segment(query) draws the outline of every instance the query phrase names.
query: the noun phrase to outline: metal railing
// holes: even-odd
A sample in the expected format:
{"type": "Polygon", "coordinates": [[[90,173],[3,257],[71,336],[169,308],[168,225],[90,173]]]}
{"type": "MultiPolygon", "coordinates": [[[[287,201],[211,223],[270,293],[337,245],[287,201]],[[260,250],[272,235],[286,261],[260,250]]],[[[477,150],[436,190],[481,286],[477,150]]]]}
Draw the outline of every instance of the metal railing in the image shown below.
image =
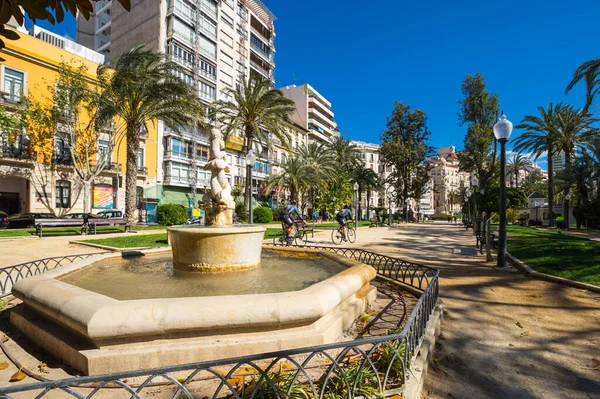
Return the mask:
{"type": "Polygon", "coordinates": [[[315,248],[332,252],[373,266],[377,271],[378,275],[423,291],[402,330],[387,331],[391,335],[363,338],[352,341],[239,357],[163,367],[34,383],[0,388],[0,398],[12,398],[10,394],[22,392],[36,393],[38,399],[60,389],[64,397],[93,398],[104,388],[122,390],[133,398],[144,398],[150,390],[156,390],[158,386],[170,385],[169,397],[178,398],[210,397],[215,398],[340,398],[373,397],[382,394],[390,396],[401,392],[417,355],[430,318],[437,304],[439,293],[438,270],[361,249],[309,246],[315,248]]]}
{"type": "Polygon", "coordinates": [[[99,253],[83,254],[58,257],[46,258],[34,261],[7,267],[0,269],[0,298],[10,295],[13,286],[18,280],[40,274],[81,259],[85,259],[91,256],[107,252],[101,252],[99,253]]]}

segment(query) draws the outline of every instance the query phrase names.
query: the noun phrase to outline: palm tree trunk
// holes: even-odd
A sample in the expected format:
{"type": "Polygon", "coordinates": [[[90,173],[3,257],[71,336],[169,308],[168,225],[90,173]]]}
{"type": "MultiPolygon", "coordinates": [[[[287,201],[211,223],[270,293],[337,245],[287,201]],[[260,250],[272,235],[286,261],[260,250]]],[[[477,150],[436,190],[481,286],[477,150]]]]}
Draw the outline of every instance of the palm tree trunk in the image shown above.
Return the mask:
{"type": "MultiPolygon", "coordinates": [[[[244,209],[249,210],[249,195],[251,195],[252,185],[252,181],[250,177],[250,165],[246,165],[246,180],[244,194],[244,209]]],[[[247,141],[247,154],[253,149],[254,135],[252,129],[249,127],[247,127],[245,132],[247,141]]],[[[251,166],[254,167],[254,165],[251,166]]]]}
{"type": "Polygon", "coordinates": [[[519,172],[517,169],[517,173],[515,175],[515,187],[518,191],[519,185],[519,181],[518,172],[519,172]]]}
{"type": "Polygon", "coordinates": [[[553,172],[552,145],[549,145],[548,148],[548,205],[549,225],[553,227],[554,221],[554,214],[553,207],[554,203],[553,172]]]}
{"type": "Polygon", "coordinates": [[[125,212],[127,221],[132,224],[135,224],[136,197],[137,179],[137,168],[138,154],[140,143],[140,136],[141,124],[134,122],[127,124],[126,139],[127,154],[126,155],[126,184],[125,207],[125,212]]]}
{"type": "MultiPolygon", "coordinates": [[[[564,194],[565,194],[564,205],[563,207],[564,213],[565,228],[568,229],[569,227],[570,220],[569,216],[570,206],[569,202],[566,198],[569,193],[571,188],[570,183],[567,183],[564,194]]],[[[570,151],[566,150],[568,151],[565,151],[565,167],[567,171],[571,171],[571,162],[570,151]]]]}

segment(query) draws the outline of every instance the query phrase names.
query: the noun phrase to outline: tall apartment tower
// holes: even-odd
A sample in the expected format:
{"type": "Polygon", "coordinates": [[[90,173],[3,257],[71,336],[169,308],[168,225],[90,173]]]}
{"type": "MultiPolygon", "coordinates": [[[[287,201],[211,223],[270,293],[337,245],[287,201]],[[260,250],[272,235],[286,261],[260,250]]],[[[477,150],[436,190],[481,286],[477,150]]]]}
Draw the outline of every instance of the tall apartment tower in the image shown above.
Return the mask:
{"type": "Polygon", "coordinates": [[[299,86],[293,85],[284,87],[279,89],[285,96],[293,100],[296,105],[296,112],[291,115],[292,121],[300,125],[309,131],[309,138],[311,141],[326,142],[339,135],[337,125],[334,121],[334,114],[331,108],[331,103],[315,89],[310,84],[304,84],[299,86]]]}
{"type": "MultiPolygon", "coordinates": [[[[95,12],[89,21],[77,18],[77,41],[107,56],[107,60],[113,61],[120,55],[139,45],[162,52],[185,69],[180,77],[198,90],[198,95],[207,105],[218,99],[228,100],[221,90],[235,87],[250,76],[255,75],[274,81],[274,25],[275,17],[260,0],[131,0],[131,12],[126,11],[116,0],[102,0],[97,2],[95,12]]],[[[208,157],[209,129],[193,128],[177,131],[172,131],[159,122],[159,137],[163,150],[157,154],[163,169],[158,174],[162,187],[163,201],[187,204],[190,188],[201,193],[207,188],[210,176],[202,168],[208,157]]],[[[229,178],[231,185],[242,182],[245,172],[243,156],[239,153],[244,142],[233,137],[227,143],[228,161],[232,166],[229,178]]]]}

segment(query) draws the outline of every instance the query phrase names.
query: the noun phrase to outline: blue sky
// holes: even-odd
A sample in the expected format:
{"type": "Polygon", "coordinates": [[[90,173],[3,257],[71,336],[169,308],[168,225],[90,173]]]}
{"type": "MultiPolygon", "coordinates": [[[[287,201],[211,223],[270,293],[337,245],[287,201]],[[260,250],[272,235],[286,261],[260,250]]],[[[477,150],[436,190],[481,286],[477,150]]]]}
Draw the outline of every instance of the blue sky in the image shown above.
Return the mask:
{"type": "MultiPolygon", "coordinates": [[[[374,2],[305,0],[301,1],[263,0],[278,18],[276,22],[276,82],[278,86],[308,82],[330,100],[342,134],[351,139],[378,142],[380,133],[385,125],[385,116],[391,112],[395,99],[427,112],[434,147],[454,145],[461,149],[465,129],[457,125],[458,101],[461,97],[460,86],[465,74],[483,72],[490,90],[498,94],[505,113],[516,125],[525,114],[536,113],[536,106],[564,100],[579,107],[583,102],[583,87],[578,88],[567,96],[563,93],[576,67],[583,62],[600,56],[600,37],[597,30],[600,2],[596,0],[582,0],[570,3],[557,0],[536,0],[492,2],[477,0],[384,1],[374,2]]],[[[74,20],[69,18],[59,26],[48,28],[60,34],[75,37],[74,20]]],[[[513,137],[520,133],[514,130],[513,137]]]]}

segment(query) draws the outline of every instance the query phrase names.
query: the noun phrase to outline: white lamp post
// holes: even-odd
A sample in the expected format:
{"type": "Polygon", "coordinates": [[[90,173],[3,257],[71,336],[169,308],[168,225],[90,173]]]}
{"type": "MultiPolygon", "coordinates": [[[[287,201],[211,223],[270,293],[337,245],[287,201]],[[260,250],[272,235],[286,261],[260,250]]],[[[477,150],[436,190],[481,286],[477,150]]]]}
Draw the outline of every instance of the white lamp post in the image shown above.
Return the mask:
{"type": "Polygon", "coordinates": [[[256,155],[254,149],[253,149],[248,152],[245,159],[248,168],[249,178],[248,199],[249,197],[249,223],[253,225],[253,182],[252,171],[254,166],[256,162],[256,155]]]}
{"type": "Polygon", "coordinates": [[[499,221],[500,225],[499,230],[499,243],[497,263],[497,267],[502,268],[506,268],[506,186],[505,182],[506,168],[506,144],[512,132],[513,125],[503,113],[499,120],[493,127],[494,134],[501,146],[500,163],[500,210],[499,221]]]}
{"type": "Polygon", "coordinates": [[[359,185],[356,181],[353,185],[354,193],[354,206],[353,215],[356,219],[358,217],[357,212],[358,195],[359,185]]]}

